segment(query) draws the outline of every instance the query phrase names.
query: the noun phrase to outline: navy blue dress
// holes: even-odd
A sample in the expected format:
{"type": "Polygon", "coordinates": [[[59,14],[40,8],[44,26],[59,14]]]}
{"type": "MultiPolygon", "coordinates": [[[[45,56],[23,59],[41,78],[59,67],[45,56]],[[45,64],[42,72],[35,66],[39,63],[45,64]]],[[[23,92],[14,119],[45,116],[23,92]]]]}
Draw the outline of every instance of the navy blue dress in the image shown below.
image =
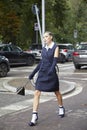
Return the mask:
{"type": "Polygon", "coordinates": [[[42,59],[39,71],[38,76],[36,83],[35,89],[41,91],[50,92],[59,91],[59,82],[58,75],[56,73],[56,68],[54,71],[51,75],[48,75],[48,72],[50,68],[52,65],[54,57],[54,53],[55,49],[57,46],[58,45],[54,44],[53,47],[48,49],[48,50],[44,47],[43,46],[42,53],[42,59]]]}

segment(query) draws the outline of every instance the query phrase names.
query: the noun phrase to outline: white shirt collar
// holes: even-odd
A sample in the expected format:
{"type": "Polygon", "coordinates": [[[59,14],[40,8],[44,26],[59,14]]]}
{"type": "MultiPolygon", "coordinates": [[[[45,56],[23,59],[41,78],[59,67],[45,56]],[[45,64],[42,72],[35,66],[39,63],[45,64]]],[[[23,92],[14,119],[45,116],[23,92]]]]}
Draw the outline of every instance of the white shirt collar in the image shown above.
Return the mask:
{"type": "Polygon", "coordinates": [[[51,50],[54,45],[54,42],[53,42],[48,46],[46,45],[45,47],[48,51],[49,47],[51,50]]]}

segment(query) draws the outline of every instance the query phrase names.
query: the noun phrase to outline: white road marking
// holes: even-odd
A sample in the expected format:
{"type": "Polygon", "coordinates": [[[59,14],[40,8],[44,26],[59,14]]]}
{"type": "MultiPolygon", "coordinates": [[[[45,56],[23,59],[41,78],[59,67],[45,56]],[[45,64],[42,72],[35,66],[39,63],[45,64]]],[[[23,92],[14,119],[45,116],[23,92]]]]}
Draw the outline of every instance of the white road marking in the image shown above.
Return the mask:
{"type": "Polygon", "coordinates": [[[65,79],[70,79],[74,80],[72,79],[79,80],[83,80],[87,81],[87,78],[80,78],[74,77],[76,78],[72,77],[62,77],[65,79]]]}
{"type": "Polygon", "coordinates": [[[73,119],[77,118],[76,119],[82,118],[80,119],[87,119],[87,109],[85,108],[81,109],[78,109],[74,111],[72,109],[72,111],[67,113],[67,116],[70,117],[75,118],[73,119]]]}
{"type": "Polygon", "coordinates": [[[75,88],[77,89],[71,93],[68,94],[63,97],[63,99],[66,99],[71,97],[77,95],[82,92],[83,88],[80,86],[75,88]]]}
{"type": "MultiPolygon", "coordinates": [[[[25,71],[26,72],[30,72],[38,65],[33,65],[35,66],[24,67],[12,68],[11,67],[11,71],[18,71],[18,70],[22,72],[25,71]]],[[[66,70],[66,67],[68,69],[73,67],[74,68],[72,64],[67,64],[69,65],[65,64],[58,64],[59,68],[61,68],[65,70],[66,70]]]]}
{"type": "Polygon", "coordinates": [[[73,73],[73,71],[71,72],[59,72],[59,74],[68,75],[74,74],[74,75],[78,74],[79,75],[84,75],[82,74],[87,75],[87,73],[82,73],[84,72],[80,73],[75,73],[77,72],[73,73]]]}
{"type": "MultiPolygon", "coordinates": [[[[26,108],[31,109],[33,104],[33,99],[29,99],[27,100],[26,100],[19,102],[8,105],[0,108],[0,117],[4,116],[4,115],[12,113],[18,111],[25,109],[28,109],[26,108]]],[[[49,100],[53,99],[53,97],[41,96],[40,103],[43,103],[49,101],[49,100]]]]}
{"type": "MultiPolygon", "coordinates": [[[[83,88],[81,86],[77,86],[75,90],[70,93],[66,94],[68,95],[63,95],[63,99],[66,99],[71,97],[77,95],[82,92],[83,88]]],[[[54,99],[55,102],[57,99],[54,99]]]]}
{"type": "MultiPolygon", "coordinates": [[[[34,99],[29,99],[27,100],[26,100],[19,102],[8,105],[0,108],[0,117],[4,116],[4,115],[16,112],[21,110],[28,109],[28,110],[32,108],[33,100],[34,99]]],[[[63,96],[63,99],[66,99],[76,95],[82,92],[82,87],[78,86],[80,87],[77,87],[75,91],[66,95],[63,96]]],[[[57,100],[55,96],[43,95],[42,97],[41,95],[40,103],[43,103],[51,100],[56,101],[57,100]]]]}

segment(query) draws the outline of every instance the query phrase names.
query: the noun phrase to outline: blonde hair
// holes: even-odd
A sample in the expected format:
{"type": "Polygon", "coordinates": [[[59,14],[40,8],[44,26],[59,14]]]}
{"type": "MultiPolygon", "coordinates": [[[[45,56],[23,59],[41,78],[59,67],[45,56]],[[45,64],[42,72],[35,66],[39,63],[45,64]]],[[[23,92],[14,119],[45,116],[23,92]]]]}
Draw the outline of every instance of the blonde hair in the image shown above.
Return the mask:
{"type": "Polygon", "coordinates": [[[46,33],[51,36],[52,36],[52,42],[53,40],[53,33],[49,31],[46,31],[44,34],[46,33]]]}
{"type": "Polygon", "coordinates": [[[44,32],[49,34],[49,35],[53,36],[52,32],[48,31],[44,32]]]}

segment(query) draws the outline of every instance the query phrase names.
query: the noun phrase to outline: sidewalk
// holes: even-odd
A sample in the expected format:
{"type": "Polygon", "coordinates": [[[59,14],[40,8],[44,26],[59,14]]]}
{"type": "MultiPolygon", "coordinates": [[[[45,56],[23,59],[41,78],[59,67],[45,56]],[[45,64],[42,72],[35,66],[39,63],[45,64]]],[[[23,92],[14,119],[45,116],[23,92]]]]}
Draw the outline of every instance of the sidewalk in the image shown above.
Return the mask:
{"type": "MultiPolygon", "coordinates": [[[[4,88],[12,92],[16,93],[18,88],[21,87],[25,87],[25,95],[29,94],[33,94],[34,92],[34,88],[30,81],[28,80],[30,79],[24,78],[13,78],[15,79],[10,79],[3,83],[4,88]],[[26,87],[25,85],[26,83],[26,87]]],[[[64,95],[74,90],[75,88],[75,84],[72,82],[67,81],[63,80],[60,80],[60,90],[62,94],[63,95],[64,95]]],[[[53,95],[55,94],[47,92],[46,93],[42,93],[42,94],[53,95]]]]}

